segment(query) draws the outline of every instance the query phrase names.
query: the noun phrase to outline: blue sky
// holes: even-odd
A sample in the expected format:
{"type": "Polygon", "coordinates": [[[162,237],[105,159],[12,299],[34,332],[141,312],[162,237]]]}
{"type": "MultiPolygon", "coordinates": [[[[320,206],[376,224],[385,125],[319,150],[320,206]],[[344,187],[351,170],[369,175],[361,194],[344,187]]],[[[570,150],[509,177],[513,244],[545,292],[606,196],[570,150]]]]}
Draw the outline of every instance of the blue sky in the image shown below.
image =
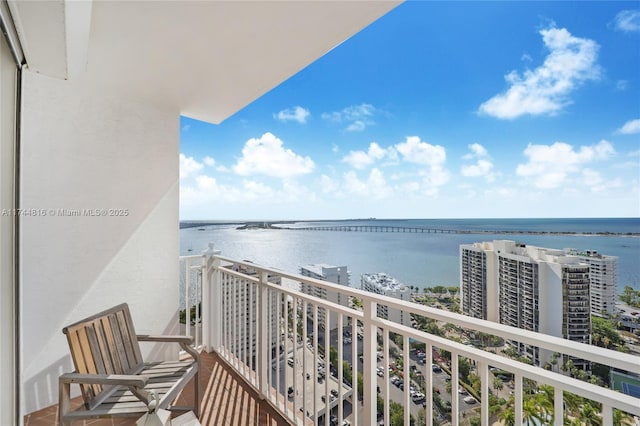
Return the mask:
{"type": "Polygon", "coordinates": [[[220,220],[383,218],[616,217],[640,217],[640,10],[638,1],[622,2],[406,2],[217,126],[181,117],[180,176],[180,218],[220,220]]]}

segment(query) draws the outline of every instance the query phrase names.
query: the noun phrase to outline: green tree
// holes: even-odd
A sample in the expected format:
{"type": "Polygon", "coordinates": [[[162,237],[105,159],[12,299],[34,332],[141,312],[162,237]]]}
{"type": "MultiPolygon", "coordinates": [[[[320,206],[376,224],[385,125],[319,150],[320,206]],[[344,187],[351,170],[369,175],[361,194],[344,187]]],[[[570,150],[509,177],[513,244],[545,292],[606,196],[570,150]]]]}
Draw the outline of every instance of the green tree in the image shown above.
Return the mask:
{"type": "Polygon", "coordinates": [[[434,287],[433,287],[432,291],[435,293],[442,294],[446,293],[447,291],[446,287],[439,285],[434,287]]]}
{"type": "Polygon", "coordinates": [[[351,306],[356,309],[362,310],[363,306],[363,302],[362,299],[361,299],[353,297],[351,299],[351,306]]]}
{"type": "Polygon", "coordinates": [[[466,379],[469,375],[470,369],[470,365],[468,359],[460,356],[459,361],[458,367],[459,369],[459,373],[461,377],[466,379]]]}
{"type": "Polygon", "coordinates": [[[338,355],[337,350],[332,344],[330,347],[330,363],[337,371],[338,363],[338,355]]]}
{"type": "Polygon", "coordinates": [[[503,389],[504,385],[503,382],[500,378],[496,377],[494,377],[493,382],[493,387],[497,392],[503,389]]]}
{"type": "Polygon", "coordinates": [[[351,367],[347,361],[343,361],[343,376],[344,380],[348,383],[352,383],[353,376],[352,375],[352,371],[351,367]]]}
{"type": "Polygon", "coordinates": [[[547,423],[539,408],[537,402],[535,398],[528,398],[523,401],[523,405],[522,409],[523,413],[523,421],[526,426],[533,426],[547,423]]]}
{"type": "Polygon", "coordinates": [[[499,419],[503,422],[505,426],[515,426],[515,415],[514,410],[512,405],[510,405],[503,411],[498,415],[499,419]]]}
{"type": "Polygon", "coordinates": [[[571,415],[575,416],[578,414],[579,408],[582,403],[582,398],[572,393],[564,391],[563,396],[564,405],[567,412],[571,415]]]}
{"type": "Polygon", "coordinates": [[[582,408],[580,415],[580,420],[587,426],[602,426],[602,419],[597,413],[590,403],[585,403],[582,408]]]}
{"type": "Polygon", "coordinates": [[[592,328],[592,340],[595,345],[607,348],[613,345],[620,346],[624,346],[625,342],[617,330],[615,321],[595,316],[592,316],[591,320],[592,328]]]}

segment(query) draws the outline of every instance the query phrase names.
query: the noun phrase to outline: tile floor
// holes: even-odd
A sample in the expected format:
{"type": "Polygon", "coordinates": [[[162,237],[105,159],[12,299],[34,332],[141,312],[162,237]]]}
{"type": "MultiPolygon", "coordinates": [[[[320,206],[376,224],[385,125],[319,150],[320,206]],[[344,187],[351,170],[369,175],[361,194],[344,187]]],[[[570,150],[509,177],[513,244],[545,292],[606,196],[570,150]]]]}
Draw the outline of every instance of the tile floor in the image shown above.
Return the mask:
{"type": "MultiPolygon", "coordinates": [[[[203,426],[287,426],[291,425],[273,407],[261,399],[255,390],[249,386],[215,353],[203,353],[201,358],[202,368],[200,379],[201,411],[200,421],[203,426]]],[[[52,406],[24,416],[24,426],[57,426],[57,406],[52,406]]],[[[78,421],[73,423],[74,426],[88,425],[95,426],[135,426],[136,418],[121,418],[119,419],[105,419],[78,421]]],[[[193,386],[187,385],[175,405],[193,405],[193,386]]],[[[82,404],[79,398],[74,400],[74,404],[82,404]]]]}

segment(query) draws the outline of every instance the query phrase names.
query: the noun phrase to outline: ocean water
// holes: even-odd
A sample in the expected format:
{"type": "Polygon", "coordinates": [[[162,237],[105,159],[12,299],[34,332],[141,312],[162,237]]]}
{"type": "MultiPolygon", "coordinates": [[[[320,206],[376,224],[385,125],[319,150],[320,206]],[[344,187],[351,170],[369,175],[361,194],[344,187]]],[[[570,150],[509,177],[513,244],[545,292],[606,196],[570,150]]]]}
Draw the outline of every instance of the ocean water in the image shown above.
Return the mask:
{"type": "Polygon", "coordinates": [[[640,290],[640,237],[620,235],[593,235],[600,233],[613,233],[617,234],[640,233],[640,218],[610,219],[438,219],[376,220],[364,219],[344,221],[302,222],[282,224],[287,227],[296,228],[313,226],[365,225],[484,231],[481,234],[401,233],[377,232],[353,232],[265,229],[237,230],[238,225],[214,224],[180,230],[182,255],[202,253],[211,242],[225,256],[245,260],[290,272],[297,272],[300,266],[314,263],[347,266],[351,274],[351,286],[358,287],[361,273],[386,272],[405,284],[422,288],[438,285],[455,286],[459,284],[459,245],[497,239],[511,239],[530,245],[561,249],[595,250],[600,253],[618,257],[618,291],[627,285],[640,290]],[[522,234],[521,232],[537,232],[578,233],[573,235],[522,234]]]}

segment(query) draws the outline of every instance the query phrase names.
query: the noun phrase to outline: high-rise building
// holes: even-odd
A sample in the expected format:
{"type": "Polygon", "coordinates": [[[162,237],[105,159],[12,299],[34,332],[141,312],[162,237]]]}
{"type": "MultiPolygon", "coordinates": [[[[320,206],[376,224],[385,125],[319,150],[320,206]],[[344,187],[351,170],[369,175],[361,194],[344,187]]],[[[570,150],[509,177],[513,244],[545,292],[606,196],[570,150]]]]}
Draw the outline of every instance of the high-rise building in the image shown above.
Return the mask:
{"type": "MultiPolygon", "coordinates": [[[[522,329],[543,333],[583,343],[589,343],[591,332],[589,282],[590,267],[577,256],[570,255],[566,251],[525,245],[508,240],[496,240],[491,242],[483,242],[460,246],[461,306],[463,313],[479,318],[486,319],[522,329]]],[[[510,342],[519,353],[538,365],[550,360],[552,353],[539,353],[538,348],[516,342],[510,342]]],[[[580,360],[572,359],[575,365],[580,366],[580,360]]]]}
{"type": "MultiPolygon", "coordinates": [[[[259,302],[259,294],[256,286],[242,279],[230,279],[222,282],[222,299],[221,308],[230,321],[226,325],[229,330],[236,330],[236,339],[232,339],[227,343],[231,352],[238,354],[248,363],[254,362],[257,349],[257,341],[259,334],[259,320],[253,313],[257,311],[257,306],[259,302]],[[250,323],[250,328],[244,325],[250,323]]],[[[268,302],[269,306],[270,326],[268,333],[271,349],[274,350],[281,340],[280,325],[276,316],[278,301],[277,294],[271,293],[268,302]]],[[[257,270],[248,266],[237,264],[231,264],[226,267],[234,271],[247,275],[257,277],[257,270]]],[[[282,277],[275,275],[267,275],[267,281],[273,284],[282,285],[282,277]]]]}
{"type": "MultiPolygon", "coordinates": [[[[350,274],[346,266],[335,266],[324,264],[311,264],[300,268],[300,274],[304,276],[334,283],[339,285],[350,286],[350,274]]],[[[307,294],[335,303],[345,306],[349,305],[349,296],[345,295],[338,291],[330,290],[322,287],[304,283],[301,283],[301,291],[307,294]]],[[[318,315],[317,324],[323,327],[326,327],[325,308],[318,307],[318,315]]],[[[337,315],[334,314],[329,317],[329,328],[333,329],[337,327],[338,323],[337,315]]],[[[307,312],[310,318],[313,318],[313,306],[308,306],[307,312]]]]}
{"type": "MultiPolygon", "coordinates": [[[[361,289],[367,291],[407,301],[411,301],[411,293],[408,287],[385,273],[377,273],[373,274],[363,274],[361,277],[361,289]]],[[[410,314],[399,309],[391,308],[385,305],[377,304],[377,315],[382,318],[390,320],[407,326],[411,326],[411,318],[410,314]]]]}
{"type": "Polygon", "coordinates": [[[576,256],[582,261],[588,264],[590,268],[590,304],[591,314],[602,317],[611,317],[616,315],[616,296],[617,274],[617,257],[604,255],[592,250],[580,251],[573,249],[566,249],[567,253],[576,256]]]}

